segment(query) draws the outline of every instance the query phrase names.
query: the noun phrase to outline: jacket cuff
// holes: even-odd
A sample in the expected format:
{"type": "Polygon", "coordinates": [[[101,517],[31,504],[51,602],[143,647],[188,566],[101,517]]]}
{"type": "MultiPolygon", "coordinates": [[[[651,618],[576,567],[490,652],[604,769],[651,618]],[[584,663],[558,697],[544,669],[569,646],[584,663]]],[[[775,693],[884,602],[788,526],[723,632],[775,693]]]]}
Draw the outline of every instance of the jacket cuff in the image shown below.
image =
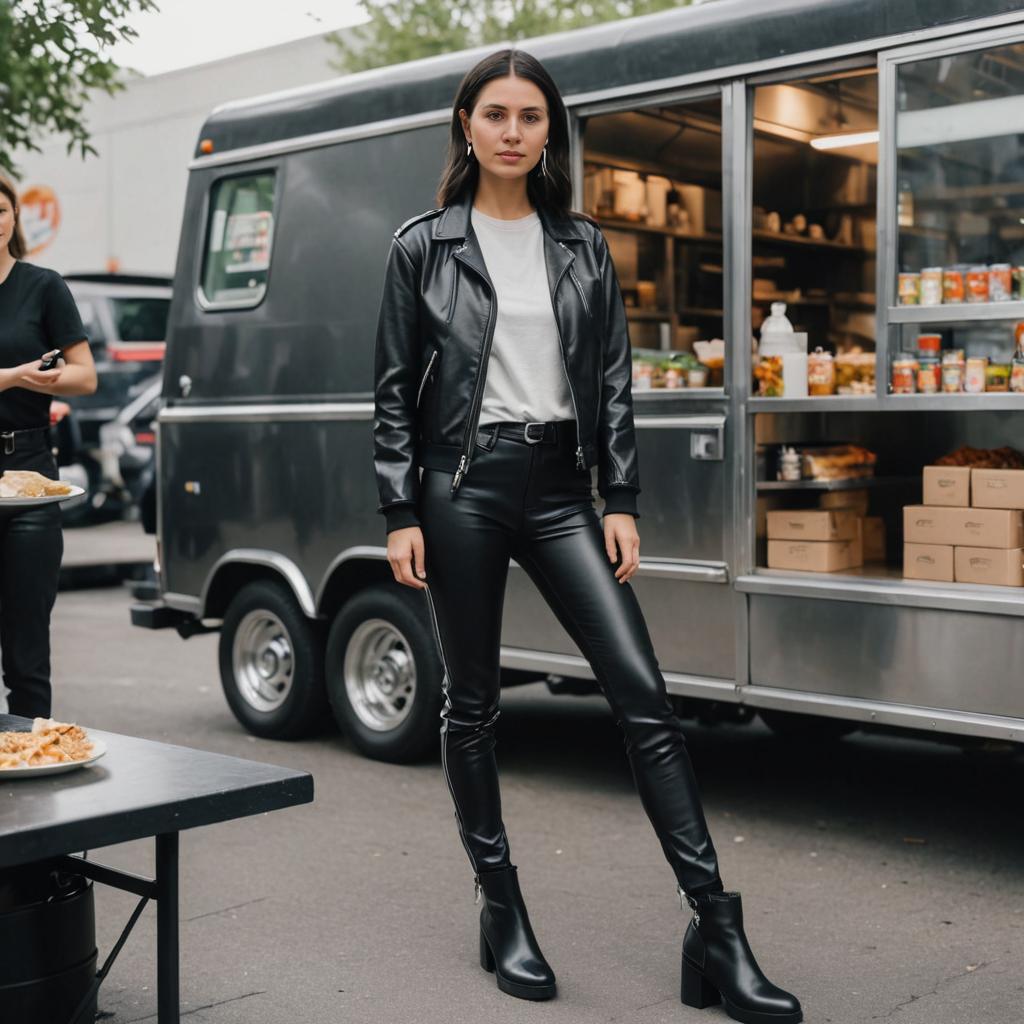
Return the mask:
{"type": "Polygon", "coordinates": [[[403,502],[387,507],[383,511],[386,521],[386,533],[390,533],[398,529],[420,525],[414,502],[403,502]]]}
{"type": "Polygon", "coordinates": [[[637,509],[637,493],[629,488],[619,487],[614,487],[609,489],[605,499],[605,504],[602,515],[621,513],[631,514],[634,518],[640,518],[637,509]]]}

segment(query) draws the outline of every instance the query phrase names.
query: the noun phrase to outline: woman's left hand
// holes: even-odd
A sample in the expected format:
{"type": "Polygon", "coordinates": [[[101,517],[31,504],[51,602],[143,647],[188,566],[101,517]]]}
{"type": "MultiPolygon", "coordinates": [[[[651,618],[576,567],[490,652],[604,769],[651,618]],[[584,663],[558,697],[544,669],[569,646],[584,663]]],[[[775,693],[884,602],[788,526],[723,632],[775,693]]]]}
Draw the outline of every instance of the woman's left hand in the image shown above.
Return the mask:
{"type": "Polygon", "coordinates": [[[635,523],[635,517],[627,513],[611,513],[603,517],[605,544],[610,561],[614,563],[621,553],[621,565],[615,570],[615,575],[620,583],[626,582],[636,571],[639,565],[639,538],[635,523]]]}

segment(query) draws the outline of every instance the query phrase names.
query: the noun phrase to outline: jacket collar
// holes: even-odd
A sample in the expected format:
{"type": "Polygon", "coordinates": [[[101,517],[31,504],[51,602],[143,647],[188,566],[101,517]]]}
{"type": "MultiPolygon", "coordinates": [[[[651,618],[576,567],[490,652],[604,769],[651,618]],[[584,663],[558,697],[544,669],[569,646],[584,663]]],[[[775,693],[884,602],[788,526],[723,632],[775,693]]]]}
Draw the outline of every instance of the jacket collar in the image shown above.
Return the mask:
{"type": "MultiPolygon", "coordinates": [[[[473,190],[466,189],[461,196],[443,208],[443,212],[434,222],[433,239],[466,239],[472,232],[471,212],[475,196],[473,190]]],[[[547,235],[557,240],[586,238],[585,229],[572,217],[551,214],[538,206],[538,213],[544,230],[547,235]]]]}

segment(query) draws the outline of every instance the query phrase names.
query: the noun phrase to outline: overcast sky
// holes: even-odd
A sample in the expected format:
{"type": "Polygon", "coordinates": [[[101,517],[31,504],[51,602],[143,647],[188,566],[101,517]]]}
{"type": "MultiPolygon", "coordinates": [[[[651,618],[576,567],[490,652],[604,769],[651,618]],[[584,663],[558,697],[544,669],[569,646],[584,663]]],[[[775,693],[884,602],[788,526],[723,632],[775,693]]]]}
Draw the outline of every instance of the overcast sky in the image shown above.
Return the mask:
{"type": "Polygon", "coordinates": [[[139,34],[133,42],[119,44],[109,52],[118,64],[152,75],[330,31],[365,21],[366,15],[354,0],[157,0],[160,11],[131,17],[130,22],[139,34]]]}

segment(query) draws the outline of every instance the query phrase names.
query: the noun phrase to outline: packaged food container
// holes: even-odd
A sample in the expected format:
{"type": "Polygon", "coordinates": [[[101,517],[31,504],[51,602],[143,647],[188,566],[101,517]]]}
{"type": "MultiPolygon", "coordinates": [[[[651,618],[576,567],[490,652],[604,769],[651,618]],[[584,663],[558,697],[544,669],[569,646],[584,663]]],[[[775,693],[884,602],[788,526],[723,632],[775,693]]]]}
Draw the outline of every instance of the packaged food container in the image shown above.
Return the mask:
{"type": "Polygon", "coordinates": [[[800,454],[793,447],[784,447],[779,451],[777,478],[783,481],[797,481],[801,479],[802,471],[802,462],[800,454]]]}
{"type": "Polygon", "coordinates": [[[822,396],[834,394],[836,385],[836,370],[833,355],[829,352],[824,351],[821,347],[817,347],[808,357],[808,391],[810,396],[822,396]]]}
{"type": "Polygon", "coordinates": [[[1016,355],[1011,365],[1011,372],[1009,390],[1016,393],[1024,393],[1024,359],[1016,355]]]}
{"type": "Polygon", "coordinates": [[[960,349],[946,351],[943,355],[941,367],[942,383],[942,391],[948,393],[958,393],[964,390],[965,361],[964,351],[960,349]]]}
{"type": "Polygon", "coordinates": [[[947,303],[962,303],[964,299],[965,288],[963,271],[958,267],[948,267],[942,271],[942,302],[947,303]]]}
{"type": "Polygon", "coordinates": [[[639,390],[648,390],[652,388],[653,367],[651,363],[642,359],[637,359],[633,361],[633,373],[632,388],[639,390]]]}
{"type": "Polygon", "coordinates": [[[783,356],[770,356],[761,356],[754,372],[758,382],[758,395],[762,397],[781,397],[784,393],[783,366],[783,356]]]}
{"type": "Polygon", "coordinates": [[[836,390],[839,395],[867,395],[875,393],[875,373],[876,361],[874,352],[849,352],[837,354],[834,360],[836,379],[836,390]]]}
{"type": "Polygon", "coordinates": [[[684,370],[677,364],[667,363],[663,365],[664,373],[664,387],[669,388],[682,388],[684,385],[684,370]]]}
{"type": "Polygon", "coordinates": [[[918,336],[918,351],[923,354],[934,355],[937,359],[941,350],[942,342],[942,337],[938,334],[922,334],[918,336]]]}
{"type": "Polygon", "coordinates": [[[968,302],[989,302],[989,267],[982,265],[975,265],[968,270],[966,276],[966,298],[968,302]]]}
{"type": "Polygon", "coordinates": [[[937,357],[923,355],[919,357],[916,375],[917,391],[921,393],[930,394],[936,393],[940,390],[941,382],[941,365],[937,357]]]}
{"type": "Polygon", "coordinates": [[[986,367],[986,371],[985,375],[986,379],[985,390],[988,392],[1005,392],[1009,391],[1009,384],[1011,372],[1011,368],[1010,364],[992,363],[986,367]]]}
{"type": "Polygon", "coordinates": [[[964,390],[969,393],[984,393],[986,386],[986,372],[988,365],[988,357],[978,357],[966,359],[964,386],[964,390]]]}
{"type": "Polygon", "coordinates": [[[891,390],[893,394],[914,394],[916,390],[916,377],[918,366],[918,360],[912,355],[903,354],[894,358],[892,365],[891,390]]]}
{"type": "Polygon", "coordinates": [[[928,267],[921,270],[920,287],[920,305],[940,305],[943,300],[943,271],[941,267],[928,267]]]}
{"type": "Polygon", "coordinates": [[[687,372],[687,383],[689,387],[704,387],[706,384],[708,370],[703,367],[698,368],[690,368],[687,372]]]}
{"type": "Polygon", "coordinates": [[[989,300],[995,302],[1010,301],[1013,293],[1013,285],[1011,267],[1009,263],[991,264],[989,271],[989,300]]]}
{"type": "Polygon", "coordinates": [[[917,272],[903,272],[898,274],[898,293],[900,305],[916,305],[920,304],[921,273],[917,272]]]}

